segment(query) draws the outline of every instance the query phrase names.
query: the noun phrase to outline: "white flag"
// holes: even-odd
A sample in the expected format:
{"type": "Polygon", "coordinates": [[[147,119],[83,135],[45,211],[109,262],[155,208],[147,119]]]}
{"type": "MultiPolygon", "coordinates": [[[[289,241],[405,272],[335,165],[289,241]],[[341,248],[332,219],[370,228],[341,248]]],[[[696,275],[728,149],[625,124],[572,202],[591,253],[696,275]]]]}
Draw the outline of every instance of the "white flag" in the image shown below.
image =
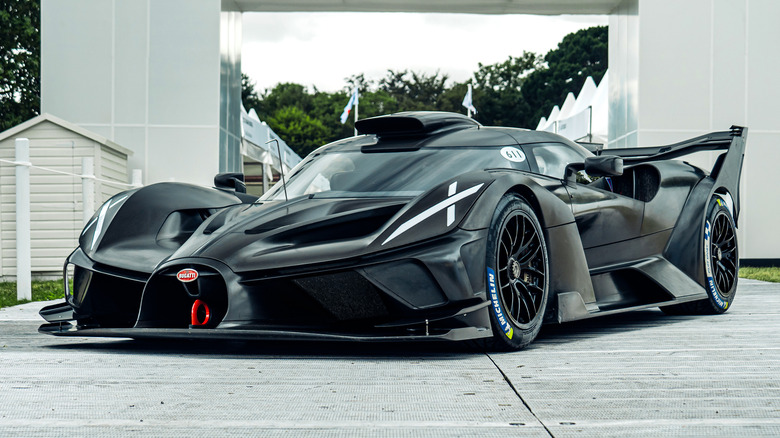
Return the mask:
{"type": "Polygon", "coordinates": [[[468,86],[468,90],[463,100],[462,105],[470,111],[476,114],[478,112],[477,111],[473,104],[472,97],[472,86],[470,83],[468,86]]]}
{"type": "Polygon", "coordinates": [[[358,88],[356,87],[350,99],[345,107],[340,119],[340,120],[343,125],[346,121],[350,113],[353,106],[358,104],[358,88]]]}

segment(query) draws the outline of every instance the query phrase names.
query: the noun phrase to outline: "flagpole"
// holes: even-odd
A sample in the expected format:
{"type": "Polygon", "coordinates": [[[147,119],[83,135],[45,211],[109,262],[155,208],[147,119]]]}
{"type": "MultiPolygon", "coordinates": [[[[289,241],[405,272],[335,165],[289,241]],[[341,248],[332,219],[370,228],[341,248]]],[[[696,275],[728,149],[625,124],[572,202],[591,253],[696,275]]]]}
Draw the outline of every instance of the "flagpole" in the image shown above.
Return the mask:
{"type": "Polygon", "coordinates": [[[462,105],[467,108],[467,116],[472,119],[472,110],[473,108],[475,113],[476,112],[476,108],[475,110],[473,106],[472,95],[472,84],[469,83],[468,86],[466,95],[463,100],[462,105]]]}
{"type": "Polygon", "coordinates": [[[358,121],[358,117],[359,97],[359,91],[357,87],[356,86],[355,95],[356,93],[355,112],[354,120],[355,122],[354,135],[357,136],[358,132],[356,126],[356,122],[358,121]]]}
{"type": "MultiPolygon", "coordinates": [[[[472,95],[472,86],[469,82],[468,86],[467,95],[470,96],[472,95]]],[[[472,117],[471,110],[471,106],[467,107],[467,115],[470,119],[472,117]]]]}

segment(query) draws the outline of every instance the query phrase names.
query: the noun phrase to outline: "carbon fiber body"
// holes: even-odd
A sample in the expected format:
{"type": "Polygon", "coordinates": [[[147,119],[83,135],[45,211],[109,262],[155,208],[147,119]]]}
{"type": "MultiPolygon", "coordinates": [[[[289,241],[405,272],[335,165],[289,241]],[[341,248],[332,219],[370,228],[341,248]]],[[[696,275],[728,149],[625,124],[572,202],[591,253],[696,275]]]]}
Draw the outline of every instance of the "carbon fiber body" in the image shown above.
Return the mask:
{"type": "MultiPolygon", "coordinates": [[[[371,340],[469,339],[492,336],[485,272],[486,242],[491,218],[500,199],[510,193],[527,200],[538,216],[548,248],[551,282],[545,322],[560,322],[647,307],[701,300],[707,297],[702,248],[705,206],[714,195],[727,200],[736,221],[739,211],[738,183],[746,135],[745,129],[716,133],[667,147],[607,151],[624,159],[623,174],[586,181],[578,179],[590,152],[554,134],[509,128],[486,128],[460,117],[441,118],[427,113],[413,113],[404,119],[378,118],[362,126],[364,135],[327,145],[302,162],[303,168],[340,152],[354,158],[419,156],[434,162],[468,149],[465,164],[428,168],[435,183],[404,192],[402,180],[393,194],[340,192],[335,187],[356,173],[330,176],[330,190],[283,198],[271,196],[257,201],[237,192],[173,183],[161,183],[115,196],[96,213],[65,265],[72,267],[74,283],[64,303],[43,309],[43,333],[79,336],[371,340]],[[697,150],[723,150],[722,157],[711,173],[674,159],[697,150]],[[552,163],[539,157],[566,147],[578,158],[552,163]],[[473,157],[490,156],[483,163],[473,157]]],[[[289,187],[294,189],[298,171],[294,170],[289,187]]]]}

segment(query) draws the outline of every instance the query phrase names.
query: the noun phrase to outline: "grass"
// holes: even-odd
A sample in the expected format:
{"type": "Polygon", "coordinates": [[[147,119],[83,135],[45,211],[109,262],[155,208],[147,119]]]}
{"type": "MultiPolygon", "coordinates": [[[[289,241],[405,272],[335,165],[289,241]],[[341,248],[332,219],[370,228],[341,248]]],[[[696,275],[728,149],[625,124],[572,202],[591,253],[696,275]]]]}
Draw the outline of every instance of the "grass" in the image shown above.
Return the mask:
{"type": "MultiPolygon", "coordinates": [[[[63,285],[61,280],[53,280],[49,281],[32,281],[32,301],[46,301],[60,298],[64,298],[64,292],[63,285]]],[[[0,308],[31,302],[27,300],[17,300],[16,282],[0,283],[0,308]]]]}
{"type": "Polygon", "coordinates": [[[766,281],[773,282],[780,282],[780,267],[740,267],[739,272],[739,276],[743,278],[766,281]]]}

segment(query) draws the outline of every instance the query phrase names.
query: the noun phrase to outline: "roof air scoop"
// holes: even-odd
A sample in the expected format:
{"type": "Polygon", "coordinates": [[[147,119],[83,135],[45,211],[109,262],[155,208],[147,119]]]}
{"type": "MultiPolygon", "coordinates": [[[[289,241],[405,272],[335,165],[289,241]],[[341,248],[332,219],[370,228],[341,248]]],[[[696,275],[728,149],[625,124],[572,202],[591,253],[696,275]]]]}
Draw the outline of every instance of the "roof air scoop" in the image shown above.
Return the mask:
{"type": "Polygon", "coordinates": [[[404,112],[359,120],[355,123],[359,134],[374,134],[380,137],[424,136],[443,129],[462,129],[482,126],[478,122],[464,115],[446,112],[413,111],[415,112],[404,112]]]}

